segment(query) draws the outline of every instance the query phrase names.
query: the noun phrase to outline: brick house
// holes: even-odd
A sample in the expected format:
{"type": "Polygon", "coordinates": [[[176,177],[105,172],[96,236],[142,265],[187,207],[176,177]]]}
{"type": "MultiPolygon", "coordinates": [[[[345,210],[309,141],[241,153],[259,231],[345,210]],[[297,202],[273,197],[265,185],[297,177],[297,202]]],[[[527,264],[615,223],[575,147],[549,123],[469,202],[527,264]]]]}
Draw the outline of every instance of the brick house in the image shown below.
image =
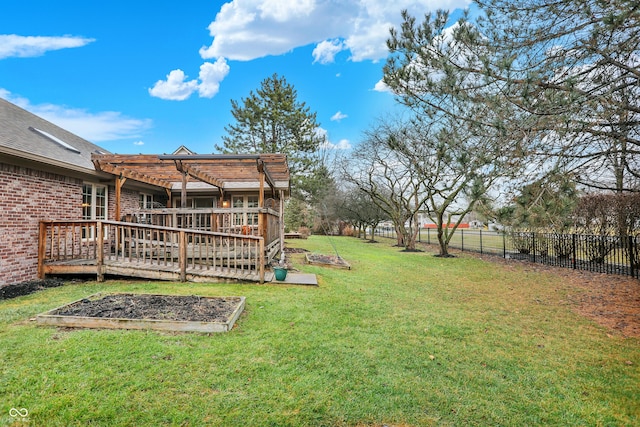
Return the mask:
{"type": "MultiPolygon", "coordinates": [[[[238,227],[225,232],[236,233],[239,227],[252,226],[256,234],[266,234],[269,226],[271,249],[282,245],[284,232],[282,224],[283,201],[289,190],[289,174],[285,155],[223,156],[198,156],[182,146],[171,156],[137,155],[116,155],[5,100],[0,100],[0,287],[37,279],[39,272],[39,226],[42,221],[118,221],[128,218],[151,218],[152,209],[164,209],[154,215],[159,219],[184,214],[188,208],[191,216],[202,216],[206,209],[209,217],[225,217],[238,227]],[[264,188],[259,183],[266,175],[269,184],[271,209],[266,209],[264,188]],[[141,158],[148,160],[145,170],[139,162],[141,158]],[[258,217],[264,226],[257,231],[258,217]],[[177,171],[179,164],[185,171],[177,171]]],[[[215,229],[208,232],[226,231],[215,229]]],[[[166,226],[177,226],[175,222],[166,226]]]]}
{"type": "Polygon", "coordinates": [[[5,100],[0,98],[0,234],[0,286],[37,279],[37,265],[38,225],[40,220],[51,219],[74,219],[83,218],[83,214],[96,216],[101,214],[100,209],[108,206],[97,207],[95,203],[91,206],[83,208],[83,198],[108,201],[108,187],[103,184],[108,175],[96,172],[91,159],[91,153],[108,153],[104,149],[69,132],[5,100]]]}

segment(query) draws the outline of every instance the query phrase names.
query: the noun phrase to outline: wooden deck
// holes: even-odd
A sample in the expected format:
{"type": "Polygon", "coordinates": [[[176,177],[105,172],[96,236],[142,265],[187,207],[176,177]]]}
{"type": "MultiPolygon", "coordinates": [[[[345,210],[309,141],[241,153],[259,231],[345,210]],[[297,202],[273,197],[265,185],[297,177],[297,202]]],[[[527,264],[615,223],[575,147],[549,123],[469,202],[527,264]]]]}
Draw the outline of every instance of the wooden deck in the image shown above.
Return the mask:
{"type": "Polygon", "coordinates": [[[40,225],[39,254],[39,276],[59,274],[95,274],[98,281],[103,280],[105,275],[114,275],[162,280],[208,282],[233,280],[262,282],[271,280],[271,273],[265,272],[265,267],[271,260],[280,243],[276,240],[266,247],[262,236],[223,233],[111,221],[43,221],[40,225]]]}

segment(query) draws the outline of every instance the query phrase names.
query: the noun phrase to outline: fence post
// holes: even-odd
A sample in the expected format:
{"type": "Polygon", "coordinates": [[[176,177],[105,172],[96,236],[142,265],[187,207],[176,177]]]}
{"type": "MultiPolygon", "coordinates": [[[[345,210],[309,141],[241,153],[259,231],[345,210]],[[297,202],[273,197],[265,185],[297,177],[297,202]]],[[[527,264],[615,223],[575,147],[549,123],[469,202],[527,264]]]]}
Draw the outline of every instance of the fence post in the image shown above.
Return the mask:
{"type": "Polygon", "coordinates": [[[479,236],[480,240],[480,253],[483,254],[483,250],[482,237],[482,229],[479,230],[480,234],[479,236]]]}
{"type": "Polygon", "coordinates": [[[461,251],[464,251],[464,230],[460,229],[461,235],[461,251]]]}
{"type": "Polygon", "coordinates": [[[506,259],[506,231],[503,230],[502,232],[503,240],[503,258],[506,259]]]}
{"type": "Polygon", "coordinates": [[[576,250],[576,243],[577,237],[575,233],[573,234],[572,235],[572,268],[575,269],[577,268],[577,264],[576,255],[577,251],[576,250]]]}
{"type": "Polygon", "coordinates": [[[427,243],[430,244],[431,244],[430,237],[430,228],[427,228],[427,243]]]}
{"type": "Polygon", "coordinates": [[[636,255],[638,249],[635,245],[634,239],[632,235],[629,235],[628,237],[629,243],[628,241],[629,247],[628,254],[630,269],[630,273],[631,277],[635,277],[635,253],[636,255]]]}
{"type": "Polygon", "coordinates": [[[536,260],[536,247],[535,236],[535,232],[533,232],[531,233],[532,237],[532,241],[533,257],[533,261],[535,264],[536,260]]]}

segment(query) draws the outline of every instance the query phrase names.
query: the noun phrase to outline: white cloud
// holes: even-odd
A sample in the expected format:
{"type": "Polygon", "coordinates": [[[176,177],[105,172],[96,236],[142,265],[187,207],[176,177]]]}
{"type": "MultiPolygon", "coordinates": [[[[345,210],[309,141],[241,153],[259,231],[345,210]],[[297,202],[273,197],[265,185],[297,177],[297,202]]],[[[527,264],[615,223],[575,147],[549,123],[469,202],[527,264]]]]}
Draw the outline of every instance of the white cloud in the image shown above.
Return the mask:
{"type": "Polygon", "coordinates": [[[350,50],[352,61],[379,60],[387,56],[386,40],[389,36],[389,28],[401,24],[400,10],[406,9],[414,15],[421,16],[438,8],[449,9],[462,8],[470,4],[472,0],[431,0],[427,3],[423,0],[343,0],[339,2],[335,0],[233,0],[224,4],[208,28],[213,39],[211,45],[200,50],[202,58],[223,58],[246,61],[270,55],[279,55],[290,51],[295,48],[312,44],[317,44],[313,54],[315,62],[331,61],[338,47],[350,50]]]}
{"type": "Polygon", "coordinates": [[[0,35],[0,59],[12,57],[33,57],[40,56],[48,51],[69,48],[81,47],[96,40],[89,38],[67,36],[57,37],[33,36],[21,36],[13,34],[7,35],[0,35]]]}
{"type": "Polygon", "coordinates": [[[334,62],[335,55],[346,48],[343,42],[337,39],[332,40],[328,40],[320,42],[314,49],[312,53],[314,59],[313,63],[318,62],[322,64],[325,64],[334,62]]]}
{"type": "Polygon", "coordinates": [[[338,111],[329,119],[332,121],[340,121],[343,119],[348,117],[348,115],[344,114],[340,111],[338,111]]]}
{"type": "Polygon", "coordinates": [[[345,46],[351,51],[352,55],[351,59],[355,62],[367,60],[377,61],[387,56],[388,52],[386,41],[390,36],[389,29],[395,25],[389,20],[384,22],[371,22],[359,31],[352,33],[345,41],[345,46]]]}
{"type": "Polygon", "coordinates": [[[265,19],[273,19],[278,22],[285,22],[294,19],[298,19],[309,15],[315,7],[315,0],[264,0],[256,6],[260,12],[260,16],[265,19]]]}
{"type": "Polygon", "coordinates": [[[166,80],[158,80],[149,91],[150,95],[167,100],[175,100],[180,101],[185,100],[197,91],[200,97],[207,98],[212,98],[218,93],[221,81],[225,78],[228,73],[230,68],[224,58],[220,58],[214,63],[206,62],[201,65],[198,79],[191,80],[187,81],[187,76],[182,70],[178,69],[171,71],[167,76],[166,80]]]}
{"type": "Polygon", "coordinates": [[[151,126],[152,122],[148,119],[137,119],[125,116],[121,112],[108,111],[92,113],[82,109],[77,109],[51,104],[31,104],[28,99],[13,95],[7,90],[0,88],[0,97],[5,99],[81,137],[93,142],[107,141],[140,137],[143,132],[151,126]]]}
{"type": "Polygon", "coordinates": [[[348,139],[342,139],[335,145],[335,149],[344,150],[348,150],[352,148],[352,146],[348,139]]]}
{"type": "Polygon", "coordinates": [[[391,88],[381,79],[375,85],[373,89],[374,91],[381,92],[392,92],[391,88]]]}
{"type": "Polygon", "coordinates": [[[351,143],[346,139],[342,139],[337,143],[334,144],[327,139],[324,144],[322,148],[326,149],[335,150],[350,150],[352,147],[351,143]]]}
{"type": "Polygon", "coordinates": [[[200,68],[199,78],[201,83],[198,86],[198,90],[200,97],[211,98],[217,94],[219,90],[220,83],[226,76],[229,72],[230,67],[229,67],[224,58],[219,58],[215,63],[205,62],[200,68]]]}
{"type": "Polygon", "coordinates": [[[149,89],[149,92],[152,96],[168,100],[186,100],[192,93],[198,89],[198,80],[185,81],[187,77],[182,70],[177,69],[171,71],[167,76],[166,80],[158,80],[153,87],[149,89]]]}
{"type": "Polygon", "coordinates": [[[348,0],[244,0],[231,0],[223,4],[208,28],[213,39],[211,44],[200,48],[199,53],[203,59],[217,59],[214,64],[206,63],[201,67],[199,79],[189,80],[181,69],[172,70],[165,80],[159,80],[148,92],[153,96],[169,100],[185,100],[198,90],[200,97],[213,97],[218,92],[220,84],[229,72],[227,60],[248,61],[267,56],[284,54],[298,47],[316,44],[312,54],[314,62],[325,64],[332,63],[339,52],[349,50],[351,61],[380,60],[388,55],[386,43],[390,28],[401,23],[401,10],[406,9],[413,14],[419,16],[439,8],[452,9],[466,7],[472,0],[430,0],[428,7],[423,0],[348,0]]]}
{"type": "Polygon", "coordinates": [[[133,142],[133,144],[137,146],[141,146],[144,145],[144,142],[140,140],[138,141],[133,142]]]}

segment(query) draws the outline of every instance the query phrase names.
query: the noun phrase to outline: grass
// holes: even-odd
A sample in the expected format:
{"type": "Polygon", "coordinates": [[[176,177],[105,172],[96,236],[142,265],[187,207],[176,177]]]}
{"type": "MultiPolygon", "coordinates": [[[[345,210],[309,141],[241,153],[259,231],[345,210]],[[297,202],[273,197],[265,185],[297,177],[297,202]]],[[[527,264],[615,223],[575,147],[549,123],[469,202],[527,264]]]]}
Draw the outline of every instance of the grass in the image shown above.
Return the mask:
{"type": "Polygon", "coordinates": [[[402,253],[387,240],[371,245],[355,238],[313,237],[288,243],[318,253],[333,254],[332,242],[351,265],[351,271],[302,264],[303,254],[293,255],[298,269],[318,275],[320,287],[278,285],[135,282],[75,283],[0,303],[0,423],[57,426],[94,425],[349,426],[568,425],[640,425],[640,340],[615,335],[573,312],[566,299],[569,289],[551,274],[531,271],[521,264],[507,268],[468,257],[440,259],[429,253],[402,253]],[[30,319],[42,312],[100,291],[247,296],[247,307],[232,332],[224,334],[169,333],[145,331],[59,329],[35,325],[30,319]],[[10,416],[11,408],[28,408],[27,419],[10,416]]]}

